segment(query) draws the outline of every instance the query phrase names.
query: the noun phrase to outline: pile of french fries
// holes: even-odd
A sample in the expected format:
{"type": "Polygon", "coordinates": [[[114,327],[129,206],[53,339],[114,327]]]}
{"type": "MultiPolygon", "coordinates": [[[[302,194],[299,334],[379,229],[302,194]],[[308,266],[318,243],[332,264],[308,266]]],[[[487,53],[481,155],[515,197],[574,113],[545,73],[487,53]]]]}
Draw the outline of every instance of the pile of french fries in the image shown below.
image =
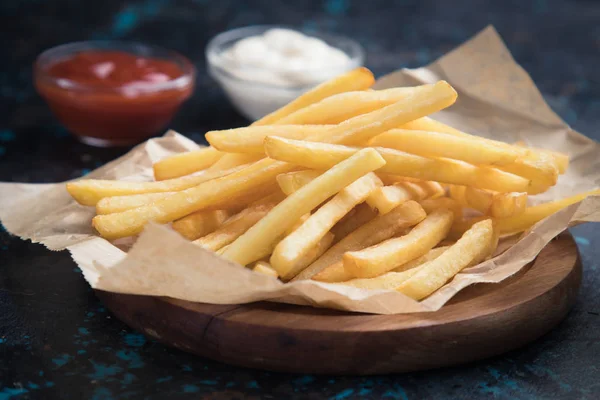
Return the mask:
{"type": "Polygon", "coordinates": [[[155,182],[132,182],[97,180],[78,180],[67,184],[68,192],[82,205],[97,207],[93,225],[102,237],[111,240],[139,234],[149,221],[171,225],[180,235],[224,258],[286,282],[307,279],[362,288],[397,290],[416,300],[425,299],[465,268],[475,265],[494,255],[500,236],[522,232],[549,215],[598,191],[585,193],[559,201],[528,207],[527,196],[545,192],[568,167],[568,156],[556,152],[500,142],[471,135],[431,119],[427,116],[454,104],[458,93],[445,81],[414,87],[373,90],[374,77],[370,71],[361,67],[314,88],[282,108],[244,128],[207,132],[209,147],[169,157],[154,164],[155,182]]]}

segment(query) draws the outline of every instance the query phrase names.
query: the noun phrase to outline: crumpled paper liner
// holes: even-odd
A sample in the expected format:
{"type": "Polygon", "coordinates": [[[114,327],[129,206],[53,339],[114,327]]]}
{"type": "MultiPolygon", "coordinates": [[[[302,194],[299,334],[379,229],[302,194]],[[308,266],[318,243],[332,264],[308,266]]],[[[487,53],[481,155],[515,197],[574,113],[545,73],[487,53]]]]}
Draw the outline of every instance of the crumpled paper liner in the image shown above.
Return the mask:
{"type": "MultiPolygon", "coordinates": [[[[301,281],[285,284],[275,279],[243,268],[189,242],[166,226],[149,224],[136,242],[126,240],[112,244],[96,235],[90,225],[95,210],[75,203],[68,194],[64,184],[34,184],[0,183],[0,218],[8,231],[24,239],[43,244],[52,250],[68,249],[92,288],[115,292],[144,295],[163,296],[196,302],[234,304],[265,300],[332,308],[351,311],[384,314],[435,311],[441,307],[460,290],[473,283],[498,282],[514,274],[535,258],[548,242],[568,227],[581,222],[600,221],[600,197],[592,197],[568,207],[539,223],[502,254],[477,266],[465,270],[427,299],[419,303],[395,291],[372,291],[312,281],[301,281]]],[[[437,114],[435,118],[465,131],[507,142],[524,140],[530,145],[567,152],[571,158],[569,170],[550,191],[532,198],[533,203],[561,198],[600,187],[600,144],[570,129],[548,106],[526,72],[516,64],[494,29],[489,27],[465,44],[426,67],[413,70],[401,70],[381,78],[376,85],[378,89],[435,82],[441,79],[448,81],[460,94],[456,105],[437,114]]],[[[138,146],[122,157],[94,171],[86,177],[138,181],[150,180],[152,176],[152,163],[171,154],[198,148],[196,144],[182,136],[171,132],[161,138],[150,140],[138,146]]]]}

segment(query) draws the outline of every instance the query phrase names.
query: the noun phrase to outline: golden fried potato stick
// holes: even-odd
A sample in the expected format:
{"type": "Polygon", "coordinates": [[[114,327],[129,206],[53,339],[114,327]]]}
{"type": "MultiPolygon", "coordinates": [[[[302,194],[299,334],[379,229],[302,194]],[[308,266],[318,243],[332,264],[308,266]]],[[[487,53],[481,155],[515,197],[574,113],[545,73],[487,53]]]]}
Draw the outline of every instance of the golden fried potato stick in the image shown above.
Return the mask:
{"type": "Polygon", "coordinates": [[[419,203],[428,214],[432,213],[436,209],[444,208],[449,210],[453,212],[455,221],[461,219],[463,216],[463,206],[455,200],[451,198],[447,197],[439,197],[437,198],[431,198],[420,201],[419,203]]]}
{"type": "Polygon", "coordinates": [[[228,211],[224,210],[202,210],[189,215],[172,223],[172,228],[183,236],[189,240],[194,240],[213,232],[221,226],[230,215],[228,211]]]}
{"type": "Polygon", "coordinates": [[[448,193],[449,197],[456,201],[459,204],[464,207],[469,207],[465,196],[466,188],[465,186],[457,185],[448,185],[448,193]]]}
{"type": "Polygon", "coordinates": [[[277,193],[266,198],[256,202],[235,215],[226,220],[218,229],[211,233],[192,242],[212,251],[216,251],[231,243],[245,232],[267,214],[276,204],[280,202],[284,197],[277,193]]]}
{"type": "Polygon", "coordinates": [[[211,147],[206,147],[201,149],[177,154],[165,158],[153,164],[154,177],[158,181],[175,178],[191,174],[209,167],[219,160],[225,154],[211,147]]]}
{"type": "Polygon", "coordinates": [[[83,179],[67,183],[66,187],[71,196],[79,203],[83,205],[93,206],[97,204],[99,200],[106,197],[121,196],[148,193],[174,192],[190,188],[205,182],[226,176],[240,171],[245,167],[236,167],[231,169],[219,171],[202,171],[192,175],[156,182],[137,182],[91,179],[83,179]]]}
{"type": "Polygon", "coordinates": [[[414,87],[402,87],[382,90],[361,91],[341,93],[326,98],[318,102],[301,109],[275,122],[273,125],[298,125],[321,124],[337,124],[354,117],[363,114],[379,109],[399,101],[414,91],[414,87]]]}
{"type": "MultiPolygon", "coordinates": [[[[349,251],[360,250],[379,243],[390,238],[397,233],[422,221],[426,216],[425,212],[419,204],[413,201],[409,201],[399,206],[387,214],[378,216],[361,226],[334,245],[316,261],[296,276],[293,281],[304,279],[315,279],[321,271],[325,272],[328,267],[342,260],[343,254],[349,251]]],[[[353,276],[343,276],[337,281],[351,279],[353,276]]],[[[342,268],[343,273],[346,271],[342,268]]]]}
{"type": "Polygon", "coordinates": [[[441,255],[435,259],[422,265],[415,274],[396,287],[396,290],[416,300],[420,300],[430,295],[441,287],[464,268],[477,262],[477,258],[489,251],[490,245],[494,237],[494,232],[492,220],[488,219],[477,223],[470,229],[453,245],[441,255]]]}
{"type": "Polygon", "coordinates": [[[348,214],[333,226],[330,231],[334,234],[334,243],[337,243],[349,234],[363,225],[370,221],[377,216],[377,213],[370,207],[367,204],[363,203],[358,205],[348,214]]]}
{"type": "Polygon", "coordinates": [[[302,171],[297,171],[281,174],[277,176],[277,182],[280,188],[286,195],[290,195],[305,185],[319,176],[322,175],[323,171],[307,170],[302,171]]]}
{"type": "Polygon", "coordinates": [[[139,234],[148,221],[154,221],[160,223],[167,223],[185,216],[193,212],[212,207],[218,207],[234,199],[252,193],[258,186],[267,184],[273,181],[277,175],[289,171],[294,167],[289,164],[266,159],[253,164],[225,177],[204,182],[196,186],[176,193],[164,199],[156,201],[152,204],[118,213],[106,215],[98,215],[93,220],[93,225],[104,238],[113,239],[139,234]]]}
{"type": "Polygon", "coordinates": [[[395,290],[400,285],[414,275],[419,271],[419,267],[400,272],[389,272],[374,278],[358,278],[340,282],[340,284],[350,286],[357,288],[372,290],[395,290]]]}
{"type": "Polygon", "coordinates": [[[297,261],[310,251],[329,231],[335,224],[358,204],[363,202],[372,191],[382,184],[379,178],[374,173],[370,173],[350,184],[312,214],[303,224],[277,244],[270,258],[270,263],[279,273],[283,280],[290,280],[309,264],[299,264],[297,261]]]}
{"type": "Polygon", "coordinates": [[[224,130],[211,131],[207,132],[205,136],[207,141],[215,148],[221,151],[231,153],[247,153],[249,158],[251,154],[255,154],[254,158],[264,155],[263,143],[266,136],[276,136],[294,139],[303,139],[312,135],[319,134],[332,128],[335,125],[271,125],[269,126],[253,126],[224,130]]]}
{"type": "Polygon", "coordinates": [[[511,164],[523,153],[516,149],[496,145],[490,143],[445,133],[404,129],[393,129],[371,139],[370,146],[390,148],[427,157],[442,157],[460,160],[476,165],[491,165],[495,166],[511,164]]]}
{"type": "Polygon", "coordinates": [[[101,215],[115,213],[125,211],[134,208],[149,204],[157,200],[165,198],[175,193],[176,192],[164,192],[160,193],[147,193],[130,195],[107,197],[100,199],[96,205],[96,213],[101,215]]]}
{"type": "Polygon", "coordinates": [[[413,199],[413,193],[400,183],[381,187],[377,189],[368,197],[366,201],[368,205],[379,212],[379,214],[385,214],[396,208],[400,204],[413,199]]]}
{"type": "Polygon", "coordinates": [[[268,262],[262,261],[257,261],[254,265],[252,269],[255,273],[256,272],[277,278],[278,277],[278,273],[271,266],[268,262]]]}
{"type": "MultiPolygon", "coordinates": [[[[328,250],[333,242],[334,236],[331,232],[326,232],[326,234],[311,248],[301,256],[293,261],[291,265],[291,269],[297,271],[302,271],[309,265],[322,255],[324,252],[328,250]]],[[[280,277],[284,281],[289,281],[293,275],[288,273],[288,277],[280,277]]]]}
{"type": "Polygon", "coordinates": [[[430,250],[446,237],[452,224],[453,218],[453,213],[445,209],[438,209],[429,215],[406,235],[397,238],[393,238],[374,246],[358,251],[346,252],[343,257],[344,267],[353,277],[364,278],[370,278],[380,275],[393,269],[397,266],[421,256],[430,250]]]}
{"type": "MultiPolygon", "coordinates": [[[[262,219],[245,233],[233,242],[223,254],[225,258],[243,265],[248,264],[259,259],[258,255],[262,255],[273,246],[286,229],[294,225],[295,221],[303,215],[311,211],[325,200],[338,192],[359,178],[382,166],[385,162],[377,152],[371,149],[363,149],[354,156],[335,166],[318,177],[285,199],[274,208],[262,219]]],[[[277,270],[280,275],[286,272],[277,270]]]]}
{"type": "Polygon", "coordinates": [[[520,152],[520,156],[511,164],[500,166],[499,168],[505,171],[522,176],[532,181],[532,189],[529,191],[533,194],[541,193],[556,183],[558,174],[565,172],[568,165],[568,157],[559,153],[553,152],[546,150],[523,148],[519,146],[514,146],[506,143],[472,135],[465,133],[428,117],[424,117],[410,122],[401,127],[404,129],[421,130],[439,132],[462,137],[488,144],[512,149],[520,152]]]}
{"type": "Polygon", "coordinates": [[[486,190],[469,187],[467,187],[464,193],[466,202],[468,206],[484,214],[490,215],[495,218],[504,218],[520,214],[525,211],[527,204],[527,193],[517,192],[502,193],[486,190]]]}
{"type": "Polygon", "coordinates": [[[527,230],[538,222],[568,206],[584,200],[587,196],[596,196],[600,195],[600,188],[594,190],[582,193],[563,199],[541,204],[526,208],[524,212],[514,217],[500,218],[496,219],[497,227],[501,233],[506,234],[518,233],[527,230]]]}
{"type": "Polygon", "coordinates": [[[218,171],[225,170],[243,165],[249,164],[265,157],[259,154],[226,154],[222,157],[209,168],[208,167],[208,171],[218,171]]]}
{"type": "Polygon", "coordinates": [[[457,95],[456,91],[445,81],[440,81],[434,84],[415,87],[409,95],[390,105],[366,114],[356,116],[318,134],[306,138],[307,141],[334,143],[349,145],[358,145],[365,144],[374,137],[401,124],[443,109],[451,105],[456,101],[457,95]]]}
{"type": "Polygon", "coordinates": [[[422,256],[401,265],[393,269],[392,272],[401,272],[416,268],[427,262],[434,260],[447,250],[451,246],[440,246],[442,247],[437,247],[430,250],[422,256]]]}
{"type": "Polygon", "coordinates": [[[340,93],[354,91],[365,90],[371,87],[375,81],[373,74],[366,68],[360,67],[323,83],[305,93],[286,105],[255,122],[253,125],[270,125],[295,112],[329,97],[340,93]]]}
{"type": "MultiPolygon", "coordinates": [[[[381,148],[375,148],[386,161],[386,165],[381,168],[378,172],[440,182],[448,184],[456,184],[476,187],[504,192],[519,192],[526,191],[530,188],[528,180],[516,175],[485,166],[475,166],[459,161],[439,158],[432,159],[402,152],[397,150],[381,148]]],[[[335,144],[312,142],[273,137],[267,137],[264,142],[266,151],[269,157],[311,169],[321,170],[329,168],[360,150],[360,148],[335,144]]]]}

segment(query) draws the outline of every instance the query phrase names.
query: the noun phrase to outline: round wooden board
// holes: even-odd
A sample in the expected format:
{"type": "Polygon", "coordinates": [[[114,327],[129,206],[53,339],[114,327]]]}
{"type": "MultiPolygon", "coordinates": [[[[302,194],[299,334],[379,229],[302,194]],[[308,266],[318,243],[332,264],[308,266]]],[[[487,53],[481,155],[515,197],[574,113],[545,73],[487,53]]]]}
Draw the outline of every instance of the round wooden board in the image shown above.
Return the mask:
{"type": "Polygon", "coordinates": [[[126,295],[97,291],[98,295],[117,317],[132,327],[168,345],[225,363],[254,368],[291,372],[363,375],[421,370],[458,364],[493,356],[516,348],[537,339],[563,319],[574,303],[581,281],[581,268],[577,248],[572,237],[566,232],[550,243],[531,264],[516,275],[498,284],[480,284],[464,289],[438,312],[397,315],[369,315],[265,302],[242,305],[212,305],[146,296],[126,295]]]}

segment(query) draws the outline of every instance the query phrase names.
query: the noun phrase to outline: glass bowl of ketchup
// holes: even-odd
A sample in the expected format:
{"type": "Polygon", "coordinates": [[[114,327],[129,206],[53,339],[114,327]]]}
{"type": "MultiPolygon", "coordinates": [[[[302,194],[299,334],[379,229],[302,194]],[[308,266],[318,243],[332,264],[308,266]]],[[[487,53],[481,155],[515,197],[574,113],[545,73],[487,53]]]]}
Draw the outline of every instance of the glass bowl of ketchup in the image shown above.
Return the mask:
{"type": "Polygon", "coordinates": [[[191,96],[195,82],[195,68],[189,60],[178,53],[157,47],[133,43],[108,41],[104,42],[79,42],[62,45],[43,52],[37,59],[34,66],[34,78],[36,89],[45,100],[59,121],[72,133],[85,143],[97,146],[131,145],[157,134],[166,127],[182,104],[191,96]]]}

